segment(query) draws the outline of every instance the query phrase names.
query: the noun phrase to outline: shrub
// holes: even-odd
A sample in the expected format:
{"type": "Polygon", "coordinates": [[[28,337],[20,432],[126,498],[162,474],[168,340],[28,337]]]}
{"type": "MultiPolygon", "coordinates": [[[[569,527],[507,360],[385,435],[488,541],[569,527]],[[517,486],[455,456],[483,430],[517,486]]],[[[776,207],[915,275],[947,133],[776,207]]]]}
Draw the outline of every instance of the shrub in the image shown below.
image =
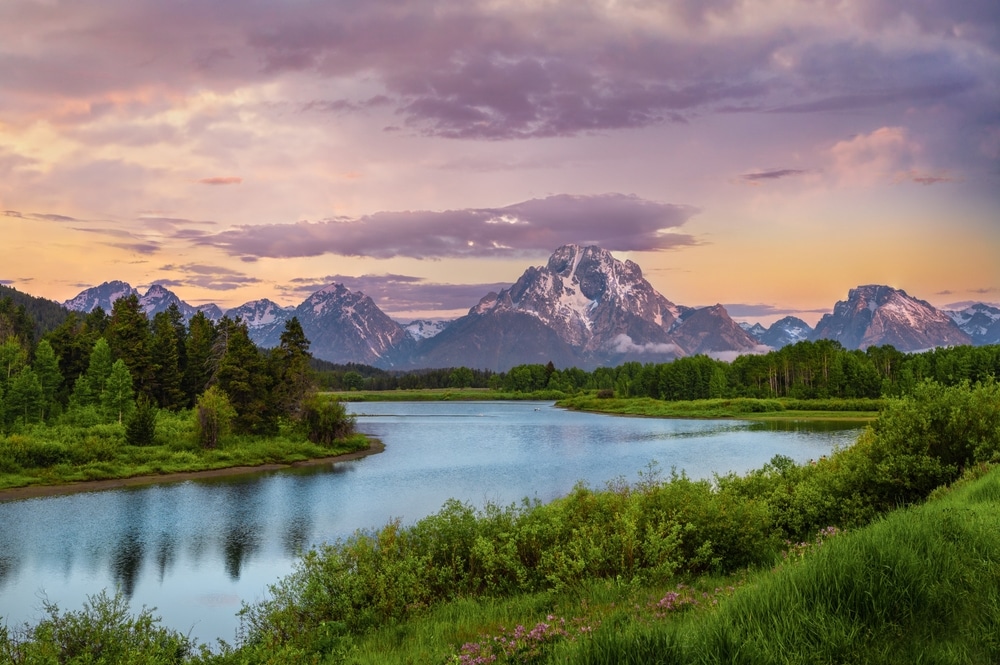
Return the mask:
{"type": "Polygon", "coordinates": [[[47,602],[43,603],[47,616],[34,626],[12,635],[6,630],[0,633],[0,655],[11,657],[9,662],[38,663],[82,663],[126,665],[182,663],[192,652],[192,643],[182,634],[159,626],[159,619],[144,607],[136,617],[131,614],[127,598],[121,595],[110,597],[102,592],[90,598],[81,611],[61,613],[57,606],[47,602]]]}
{"type": "Polygon", "coordinates": [[[211,386],[199,397],[194,409],[195,419],[195,438],[199,446],[206,448],[215,448],[230,434],[232,422],[236,414],[225,392],[217,386],[211,386]]]}
{"type": "Polygon", "coordinates": [[[304,402],[300,422],[308,439],[314,443],[330,447],[335,441],[343,439],[353,434],[356,422],[354,416],[348,414],[345,406],[335,399],[314,394],[304,402]]]}
{"type": "Polygon", "coordinates": [[[24,450],[25,464],[26,467],[42,468],[50,467],[69,460],[69,452],[66,447],[56,442],[44,441],[42,442],[34,442],[26,446],[24,450]]]}

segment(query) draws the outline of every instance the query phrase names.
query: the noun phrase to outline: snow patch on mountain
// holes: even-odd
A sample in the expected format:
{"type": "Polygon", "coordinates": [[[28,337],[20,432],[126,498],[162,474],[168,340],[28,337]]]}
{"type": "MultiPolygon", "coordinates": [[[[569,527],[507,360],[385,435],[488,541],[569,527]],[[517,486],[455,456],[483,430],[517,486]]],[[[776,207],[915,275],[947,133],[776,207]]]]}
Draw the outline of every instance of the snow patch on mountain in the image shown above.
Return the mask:
{"type": "Polygon", "coordinates": [[[416,320],[404,325],[405,331],[415,340],[428,339],[435,336],[445,329],[450,322],[447,320],[416,320]]]}

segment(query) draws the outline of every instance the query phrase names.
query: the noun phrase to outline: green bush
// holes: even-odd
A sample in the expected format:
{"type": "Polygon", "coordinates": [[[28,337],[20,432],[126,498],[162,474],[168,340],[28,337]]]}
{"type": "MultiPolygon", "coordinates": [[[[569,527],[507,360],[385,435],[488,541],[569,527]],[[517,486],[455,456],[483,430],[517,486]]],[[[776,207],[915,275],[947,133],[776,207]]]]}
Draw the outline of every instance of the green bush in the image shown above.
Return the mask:
{"type": "Polygon", "coordinates": [[[32,442],[24,448],[24,467],[47,468],[70,460],[69,450],[63,444],[51,441],[32,442]]]}
{"type": "Polygon", "coordinates": [[[0,656],[4,657],[3,662],[18,663],[56,663],[102,665],[164,665],[184,662],[192,651],[192,643],[182,634],[159,626],[159,619],[144,607],[138,615],[132,615],[126,598],[121,595],[109,596],[102,592],[86,601],[82,610],[62,613],[55,604],[43,603],[46,616],[34,626],[12,634],[7,629],[0,634],[0,656]]]}
{"type": "Polygon", "coordinates": [[[346,438],[353,434],[356,422],[353,415],[348,414],[345,406],[339,401],[328,396],[314,394],[305,400],[301,413],[300,422],[306,436],[311,442],[325,446],[332,446],[335,442],[346,438]]]}
{"type": "Polygon", "coordinates": [[[236,414],[225,392],[217,386],[211,386],[199,397],[194,409],[195,440],[202,448],[217,448],[231,433],[233,420],[236,414]]]}

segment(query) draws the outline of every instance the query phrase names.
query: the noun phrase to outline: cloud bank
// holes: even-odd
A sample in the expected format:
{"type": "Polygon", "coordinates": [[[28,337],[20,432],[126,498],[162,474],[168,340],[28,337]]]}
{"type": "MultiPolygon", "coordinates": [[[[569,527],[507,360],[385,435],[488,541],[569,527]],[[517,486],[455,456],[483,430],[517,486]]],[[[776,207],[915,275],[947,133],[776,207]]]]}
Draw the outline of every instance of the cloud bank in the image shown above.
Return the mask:
{"type": "Polygon", "coordinates": [[[394,257],[434,258],[519,257],[546,254],[564,244],[597,244],[611,251],[657,251],[697,244],[694,236],[675,231],[698,211],[690,206],[654,202],[621,193],[597,196],[560,195],[526,201],[500,208],[481,208],[438,212],[428,211],[382,212],[356,219],[246,226],[193,238],[196,244],[215,247],[232,255],[251,258],[289,258],[332,254],[386,259],[394,257]]]}

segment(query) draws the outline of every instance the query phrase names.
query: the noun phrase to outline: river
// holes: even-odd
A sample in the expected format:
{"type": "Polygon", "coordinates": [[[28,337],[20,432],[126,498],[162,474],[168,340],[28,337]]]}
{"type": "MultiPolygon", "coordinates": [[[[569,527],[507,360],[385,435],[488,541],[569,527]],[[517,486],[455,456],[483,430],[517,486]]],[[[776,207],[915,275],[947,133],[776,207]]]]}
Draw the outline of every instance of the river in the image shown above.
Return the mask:
{"type": "Polygon", "coordinates": [[[10,627],[42,618],[44,601],[54,602],[63,610],[78,610],[91,594],[118,589],[130,597],[134,608],[155,607],[164,624],[206,643],[236,638],[240,605],[263,598],[270,584],[292,571],[299,552],[312,545],[344,538],[356,530],[377,527],[397,517],[407,524],[438,510],[449,497],[481,507],[488,502],[507,504],[529,497],[547,501],[569,492],[577,481],[598,488],[619,478],[634,483],[641,473],[683,471],[693,479],[758,468],[779,453],[802,463],[853,442],[859,430],[813,425],[770,426],[732,420],[681,420],[617,417],[564,411],[547,402],[385,402],[351,404],[359,429],[384,441],[386,452],[350,462],[208,480],[185,481],[0,503],[0,615],[10,627]]]}

